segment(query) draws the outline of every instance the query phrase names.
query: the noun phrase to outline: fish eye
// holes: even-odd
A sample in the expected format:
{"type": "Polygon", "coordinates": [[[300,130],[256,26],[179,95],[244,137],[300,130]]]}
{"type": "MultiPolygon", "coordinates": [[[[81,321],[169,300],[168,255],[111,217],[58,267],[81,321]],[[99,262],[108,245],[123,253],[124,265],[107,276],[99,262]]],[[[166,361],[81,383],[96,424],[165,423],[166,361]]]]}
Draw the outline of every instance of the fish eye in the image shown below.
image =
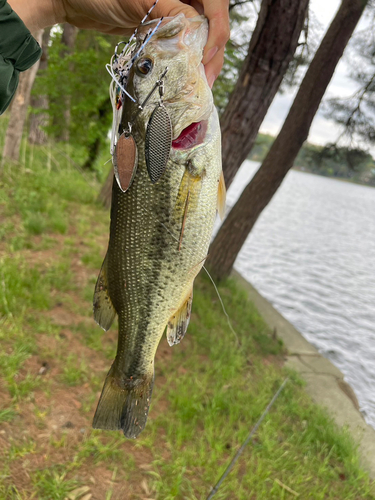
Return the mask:
{"type": "Polygon", "coordinates": [[[145,57],[140,59],[136,66],[136,69],[139,76],[145,76],[150,73],[153,67],[153,61],[149,57],[145,57]]]}

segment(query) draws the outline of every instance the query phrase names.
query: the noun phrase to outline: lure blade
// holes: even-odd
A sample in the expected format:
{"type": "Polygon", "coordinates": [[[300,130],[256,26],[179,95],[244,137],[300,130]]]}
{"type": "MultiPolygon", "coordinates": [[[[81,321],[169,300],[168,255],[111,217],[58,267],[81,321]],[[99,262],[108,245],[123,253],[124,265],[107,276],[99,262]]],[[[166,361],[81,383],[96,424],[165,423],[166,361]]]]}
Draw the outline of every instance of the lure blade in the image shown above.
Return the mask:
{"type": "Polygon", "coordinates": [[[147,126],[145,145],[145,153],[147,169],[152,183],[156,183],[162,176],[166,168],[170,153],[172,142],[172,127],[170,118],[166,109],[163,105],[159,105],[154,109],[147,126]]]}
{"type": "Polygon", "coordinates": [[[132,135],[124,133],[119,137],[114,154],[114,171],[117,182],[121,190],[125,192],[129,189],[134,179],[136,172],[138,160],[137,146],[132,135]]]}

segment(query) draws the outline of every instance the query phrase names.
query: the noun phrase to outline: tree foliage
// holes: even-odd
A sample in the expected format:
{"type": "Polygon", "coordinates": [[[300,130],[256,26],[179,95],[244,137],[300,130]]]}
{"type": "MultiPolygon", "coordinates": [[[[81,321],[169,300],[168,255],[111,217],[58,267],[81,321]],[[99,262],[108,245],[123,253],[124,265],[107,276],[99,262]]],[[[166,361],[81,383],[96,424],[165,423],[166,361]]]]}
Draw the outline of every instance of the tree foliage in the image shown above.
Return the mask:
{"type": "Polygon", "coordinates": [[[228,102],[230,94],[233,90],[237,80],[239,72],[246,57],[249,41],[256,22],[256,11],[249,4],[253,4],[252,0],[239,0],[236,2],[233,0],[230,5],[230,11],[231,37],[226,46],[224,58],[224,64],[222,70],[215,83],[213,90],[215,104],[221,116],[228,102]]]}
{"type": "MultiPolygon", "coordinates": [[[[370,153],[359,148],[354,148],[346,146],[340,146],[335,143],[329,143],[324,146],[313,144],[306,142],[299,152],[294,163],[295,167],[302,170],[324,176],[341,178],[364,182],[373,185],[375,182],[375,164],[374,159],[370,153]]],[[[276,138],[266,134],[259,134],[249,157],[250,160],[257,161],[263,161],[276,138]]]]}
{"type": "Polygon", "coordinates": [[[338,140],[347,137],[355,147],[359,144],[375,145],[375,3],[371,2],[367,8],[367,17],[366,21],[367,27],[358,33],[353,39],[351,43],[351,56],[346,59],[350,69],[349,77],[358,85],[358,90],[350,96],[345,98],[333,98],[327,101],[325,105],[325,114],[327,118],[332,118],[343,128],[343,132],[338,140]]]}
{"type": "Polygon", "coordinates": [[[361,149],[344,146],[340,147],[334,143],[330,143],[322,147],[309,145],[302,148],[295,162],[299,165],[305,165],[307,169],[315,173],[319,173],[325,175],[350,179],[356,175],[366,171],[370,171],[374,169],[375,165],[372,156],[367,152],[361,149]]]}
{"type": "Polygon", "coordinates": [[[88,149],[98,139],[105,141],[110,127],[112,110],[108,95],[108,88],[110,79],[106,71],[105,67],[113,53],[113,49],[120,38],[91,31],[80,31],[77,37],[75,48],[73,52],[62,57],[63,47],[61,41],[61,30],[55,30],[51,36],[48,68],[38,76],[34,89],[35,94],[47,93],[49,101],[49,122],[46,129],[50,137],[58,138],[63,135],[65,125],[64,114],[66,103],[66,97],[69,96],[71,118],[69,125],[70,142],[82,145],[88,149]]]}

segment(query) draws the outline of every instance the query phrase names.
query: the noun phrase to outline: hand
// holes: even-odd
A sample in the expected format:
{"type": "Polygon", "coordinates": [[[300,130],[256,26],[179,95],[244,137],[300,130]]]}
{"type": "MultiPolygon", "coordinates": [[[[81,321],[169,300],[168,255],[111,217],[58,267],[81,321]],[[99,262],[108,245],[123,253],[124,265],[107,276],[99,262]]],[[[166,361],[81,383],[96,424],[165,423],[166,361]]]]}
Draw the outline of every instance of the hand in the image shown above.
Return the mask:
{"type": "MultiPolygon", "coordinates": [[[[229,0],[192,0],[191,5],[200,14],[204,14],[207,18],[209,22],[209,31],[207,43],[204,49],[204,56],[202,61],[204,65],[208,83],[212,87],[223,66],[225,46],[230,37],[229,14],[229,0]]],[[[185,14],[187,18],[192,16],[185,14]]]]}
{"type": "Polygon", "coordinates": [[[208,39],[204,51],[203,62],[205,69],[207,80],[211,88],[223,66],[225,46],[230,37],[229,14],[229,0],[183,0],[184,3],[177,0],[160,0],[150,16],[156,18],[163,17],[174,16],[182,12],[188,17],[193,17],[199,14],[204,14],[207,18],[209,22],[209,28],[208,39]]]}
{"type": "MultiPolygon", "coordinates": [[[[8,0],[10,5],[23,20],[31,32],[58,23],[68,22],[80,28],[98,30],[104,33],[130,35],[138,25],[152,4],[154,0],[8,0]]],[[[209,20],[209,34],[207,43],[204,50],[203,62],[205,66],[208,83],[212,86],[223,65],[225,45],[229,38],[229,0],[186,0],[182,2],[178,0],[160,0],[150,15],[150,19],[173,16],[183,12],[186,17],[193,17],[199,14],[204,14],[209,20]]]]}

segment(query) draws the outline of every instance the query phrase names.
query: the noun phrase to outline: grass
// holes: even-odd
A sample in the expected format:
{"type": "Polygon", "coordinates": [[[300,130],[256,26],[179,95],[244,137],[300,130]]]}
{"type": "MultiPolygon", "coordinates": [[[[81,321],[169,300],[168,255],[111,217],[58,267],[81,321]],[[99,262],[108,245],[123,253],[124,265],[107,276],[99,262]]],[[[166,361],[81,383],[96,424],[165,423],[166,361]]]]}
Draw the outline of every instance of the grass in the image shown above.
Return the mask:
{"type": "Polygon", "coordinates": [[[297,376],[283,368],[283,346],[272,335],[244,292],[233,279],[218,287],[241,343],[239,348],[229,329],[218,299],[209,280],[202,275],[197,281],[194,293],[193,316],[188,332],[182,343],[171,349],[163,338],[157,354],[155,385],[147,428],[136,441],[126,440],[121,433],[91,430],[91,423],[100,390],[116,350],[116,326],[104,333],[91,319],[93,287],[106,249],[109,214],[94,202],[100,185],[93,174],[85,178],[68,164],[47,168],[42,160],[45,154],[34,147],[32,166],[28,146],[24,144],[26,165],[20,167],[22,175],[8,164],[0,175],[0,220],[5,221],[0,230],[0,434],[2,440],[0,470],[0,498],[8,499],[75,500],[91,494],[92,500],[139,499],[204,499],[244,440],[287,374],[290,380],[254,438],[214,499],[287,499],[295,497],[284,486],[299,494],[299,498],[371,500],[375,498],[373,487],[366,473],[361,470],[355,445],[347,432],[336,427],[325,411],[312,403],[297,376]]]}
{"type": "Polygon", "coordinates": [[[14,410],[10,408],[8,408],[0,410],[0,422],[9,422],[13,420],[17,414],[14,410]]]}
{"type": "Polygon", "coordinates": [[[34,472],[32,479],[37,494],[37,498],[41,500],[49,500],[53,498],[65,498],[75,489],[78,484],[76,480],[66,478],[67,474],[63,467],[60,466],[41,471],[34,472]]]}
{"type": "Polygon", "coordinates": [[[72,386],[82,384],[87,381],[87,377],[88,367],[87,363],[83,360],[79,361],[78,356],[74,354],[68,354],[65,361],[61,378],[62,383],[68,386],[72,386]]]}

